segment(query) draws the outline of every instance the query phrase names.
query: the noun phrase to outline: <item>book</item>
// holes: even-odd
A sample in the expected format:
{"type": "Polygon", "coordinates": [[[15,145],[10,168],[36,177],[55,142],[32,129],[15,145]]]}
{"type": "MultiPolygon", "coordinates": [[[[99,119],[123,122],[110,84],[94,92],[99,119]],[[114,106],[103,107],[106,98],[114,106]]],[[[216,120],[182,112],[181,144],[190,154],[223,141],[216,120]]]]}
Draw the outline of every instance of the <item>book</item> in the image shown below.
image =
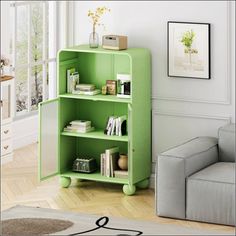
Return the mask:
{"type": "Polygon", "coordinates": [[[111,169],[112,155],[113,154],[118,153],[119,155],[119,147],[116,146],[105,150],[105,157],[106,161],[105,159],[106,165],[105,170],[107,178],[108,177],[112,177],[111,169]]]}
{"type": "Polygon", "coordinates": [[[114,170],[114,177],[117,178],[124,178],[122,179],[128,178],[128,171],[120,170],[114,170]]]}
{"type": "Polygon", "coordinates": [[[80,84],[76,85],[76,90],[85,91],[91,91],[95,90],[95,85],[93,84],[80,84]]]}
{"type": "Polygon", "coordinates": [[[115,177],[114,175],[114,171],[118,169],[118,162],[119,156],[119,152],[115,152],[115,153],[110,154],[110,167],[111,177],[115,177]]]}
{"type": "Polygon", "coordinates": [[[83,95],[96,95],[101,93],[101,90],[97,89],[96,89],[92,91],[86,91],[76,90],[72,91],[72,94],[83,95]]]}
{"type": "Polygon", "coordinates": [[[92,131],[96,129],[94,127],[84,128],[74,128],[70,126],[68,126],[64,128],[64,131],[69,132],[85,133],[91,132],[92,131]]]}
{"type": "Polygon", "coordinates": [[[81,126],[86,127],[91,126],[91,121],[83,120],[74,120],[70,122],[71,125],[76,126],[81,126]]]}
{"type": "Polygon", "coordinates": [[[111,132],[114,118],[112,115],[109,120],[108,128],[107,131],[107,135],[111,135],[111,132]]]}
{"type": "Polygon", "coordinates": [[[75,68],[71,68],[67,70],[67,93],[71,93],[75,90],[76,84],[80,83],[79,82],[79,73],[74,70],[76,70],[75,68]]]}
{"type": "Polygon", "coordinates": [[[100,171],[102,176],[106,175],[105,174],[105,153],[101,153],[100,158],[100,171]]]}

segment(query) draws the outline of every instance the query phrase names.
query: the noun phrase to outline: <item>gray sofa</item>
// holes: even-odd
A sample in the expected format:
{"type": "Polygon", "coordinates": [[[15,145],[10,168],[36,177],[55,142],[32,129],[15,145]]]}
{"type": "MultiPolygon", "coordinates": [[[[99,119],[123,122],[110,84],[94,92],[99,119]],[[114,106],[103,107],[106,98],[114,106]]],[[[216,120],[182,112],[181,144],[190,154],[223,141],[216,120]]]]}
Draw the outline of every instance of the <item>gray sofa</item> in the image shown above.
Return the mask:
{"type": "Polygon", "coordinates": [[[170,149],[159,155],[156,168],[156,208],[158,216],[192,220],[213,223],[229,225],[235,225],[235,124],[230,124],[220,128],[218,134],[218,138],[208,137],[197,137],[183,144],[170,149]]]}

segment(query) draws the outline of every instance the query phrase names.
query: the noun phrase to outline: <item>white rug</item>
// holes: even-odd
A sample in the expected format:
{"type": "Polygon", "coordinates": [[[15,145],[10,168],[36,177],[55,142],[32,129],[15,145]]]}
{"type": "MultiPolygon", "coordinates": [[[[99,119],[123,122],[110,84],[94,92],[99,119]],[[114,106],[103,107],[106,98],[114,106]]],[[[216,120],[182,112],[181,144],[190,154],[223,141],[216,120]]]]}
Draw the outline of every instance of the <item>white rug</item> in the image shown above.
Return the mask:
{"type": "Polygon", "coordinates": [[[2,220],[21,218],[45,218],[65,220],[71,221],[75,224],[66,230],[52,234],[54,235],[69,236],[84,235],[141,235],[235,235],[235,233],[229,233],[211,230],[194,229],[185,227],[177,226],[169,224],[161,224],[142,221],[111,217],[91,215],[78,213],[66,212],[59,210],[40,208],[20,206],[16,206],[2,212],[2,220]]]}

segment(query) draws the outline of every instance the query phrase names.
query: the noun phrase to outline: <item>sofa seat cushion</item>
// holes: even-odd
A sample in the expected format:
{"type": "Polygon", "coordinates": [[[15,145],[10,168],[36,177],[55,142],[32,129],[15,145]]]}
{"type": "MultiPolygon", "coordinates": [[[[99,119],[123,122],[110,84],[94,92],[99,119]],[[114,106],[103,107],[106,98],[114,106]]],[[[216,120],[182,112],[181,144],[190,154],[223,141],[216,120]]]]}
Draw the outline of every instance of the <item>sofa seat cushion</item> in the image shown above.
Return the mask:
{"type": "Polygon", "coordinates": [[[190,176],[187,180],[187,195],[186,202],[187,206],[186,213],[186,218],[191,220],[202,221],[213,223],[231,225],[235,225],[235,163],[225,162],[218,162],[190,176]]]}

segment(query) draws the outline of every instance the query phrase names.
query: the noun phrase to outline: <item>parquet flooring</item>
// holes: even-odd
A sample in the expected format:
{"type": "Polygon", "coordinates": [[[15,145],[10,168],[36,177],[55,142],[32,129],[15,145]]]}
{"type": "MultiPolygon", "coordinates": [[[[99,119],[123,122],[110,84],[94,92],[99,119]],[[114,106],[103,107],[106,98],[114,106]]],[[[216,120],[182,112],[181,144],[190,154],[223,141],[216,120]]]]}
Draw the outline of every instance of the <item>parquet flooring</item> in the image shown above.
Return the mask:
{"type": "Polygon", "coordinates": [[[234,232],[234,228],[232,227],[188,221],[157,217],[155,214],[154,194],[154,190],[138,190],[134,196],[125,196],[122,191],[122,185],[118,185],[92,182],[88,181],[78,182],[74,180],[69,188],[61,188],[58,182],[58,176],[51,179],[40,182],[38,180],[38,175],[37,171],[38,167],[37,158],[37,144],[33,144],[26,147],[19,149],[14,152],[14,161],[6,164],[1,167],[1,209],[3,210],[16,205],[35,206],[46,208],[60,209],[68,211],[87,213],[101,215],[105,215],[135,219],[152,221],[164,224],[172,224],[195,228],[222,230],[226,232],[234,232]]]}

